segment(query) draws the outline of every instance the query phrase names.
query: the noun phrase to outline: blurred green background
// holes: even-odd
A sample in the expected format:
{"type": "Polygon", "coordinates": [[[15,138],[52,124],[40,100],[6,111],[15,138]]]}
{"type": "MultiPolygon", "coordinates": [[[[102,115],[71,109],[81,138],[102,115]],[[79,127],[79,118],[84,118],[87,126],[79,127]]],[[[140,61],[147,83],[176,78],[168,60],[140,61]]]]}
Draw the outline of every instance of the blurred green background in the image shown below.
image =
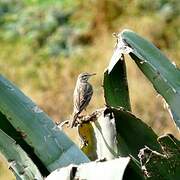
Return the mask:
{"type": "MultiPolygon", "coordinates": [[[[113,51],[114,45],[116,41],[112,36],[112,32],[118,32],[126,28],[131,29],[150,40],[168,56],[177,66],[180,65],[180,40],[180,30],[179,26],[180,22],[180,0],[75,0],[0,0],[0,73],[5,76],[16,84],[46,112],[56,121],[61,121],[70,118],[72,111],[72,97],[77,75],[81,72],[85,71],[97,73],[96,77],[92,78],[92,83],[94,87],[94,96],[88,108],[89,112],[104,105],[103,92],[102,86],[103,72],[108,63],[113,51]]],[[[160,135],[166,132],[173,133],[178,139],[180,136],[164,106],[161,97],[159,97],[145,77],[139,70],[131,59],[126,57],[129,87],[133,113],[144,120],[149,125],[160,135]]],[[[0,179],[5,179],[9,180],[13,179],[12,174],[7,171],[7,164],[5,164],[3,158],[0,158],[0,179]]],[[[70,132],[69,134],[72,138],[74,134],[70,132]]]]}

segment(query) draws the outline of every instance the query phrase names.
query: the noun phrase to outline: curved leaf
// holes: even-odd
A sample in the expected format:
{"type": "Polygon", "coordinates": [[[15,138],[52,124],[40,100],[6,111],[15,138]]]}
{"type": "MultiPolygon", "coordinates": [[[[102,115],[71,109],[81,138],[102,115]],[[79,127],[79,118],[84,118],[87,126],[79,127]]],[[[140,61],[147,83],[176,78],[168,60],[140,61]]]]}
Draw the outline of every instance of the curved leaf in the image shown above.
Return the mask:
{"type": "Polygon", "coordinates": [[[14,140],[17,141],[15,142],[21,146],[21,147],[28,155],[36,165],[43,176],[47,176],[49,173],[49,172],[46,167],[41,161],[38,157],[34,152],[32,147],[26,143],[26,141],[24,139],[23,134],[22,134],[15,129],[4,115],[0,112],[0,129],[4,132],[10,137],[14,140]]]}
{"type": "Polygon", "coordinates": [[[21,133],[24,139],[33,149],[35,153],[46,167],[50,171],[52,171],[59,167],[65,166],[72,163],[80,164],[78,163],[88,162],[89,160],[85,154],[61,131],[58,128],[54,122],[34,103],[26,96],[13,84],[1,76],[0,77],[0,111],[9,121],[15,129],[21,133]]]}
{"type": "Polygon", "coordinates": [[[31,179],[43,180],[43,178],[40,173],[36,166],[28,156],[18,144],[11,138],[1,130],[0,131],[0,150],[6,158],[8,160],[10,168],[13,172],[16,177],[21,180],[33,180],[31,179]]]}
{"type": "Polygon", "coordinates": [[[97,179],[110,180],[122,180],[123,178],[124,172],[129,163],[130,159],[129,157],[123,157],[125,158],[120,158],[103,162],[99,162],[95,161],[96,162],[85,163],[78,166],[71,165],[67,167],[59,169],[58,169],[50,174],[46,179],[46,180],[65,179],[80,179],[93,180],[97,179]]]}
{"type": "Polygon", "coordinates": [[[140,149],[146,146],[148,146],[156,150],[162,151],[158,143],[157,142],[157,136],[152,129],[148,126],[142,121],[134,116],[134,115],[127,111],[122,108],[110,108],[106,110],[113,114],[114,118],[115,118],[117,135],[118,147],[120,157],[121,156],[126,156],[130,154],[131,155],[136,159],[138,159],[138,153],[140,149]]]}
{"type": "Polygon", "coordinates": [[[110,73],[109,74],[109,70],[106,70],[104,74],[104,79],[103,83],[105,100],[107,105],[109,106],[118,107],[124,107],[125,109],[130,111],[131,109],[130,101],[129,96],[128,83],[127,81],[126,68],[123,54],[121,57],[121,58],[116,64],[110,73]]]}
{"type": "Polygon", "coordinates": [[[162,52],[151,43],[138,35],[135,33],[131,31],[123,31],[121,34],[121,38],[127,43],[129,47],[131,47],[133,51],[129,54],[135,61],[138,66],[152,83],[157,92],[161,94],[169,105],[171,110],[172,115],[178,127],[180,127],[180,107],[179,109],[180,103],[180,70],[175,66],[170,61],[162,52]]]}

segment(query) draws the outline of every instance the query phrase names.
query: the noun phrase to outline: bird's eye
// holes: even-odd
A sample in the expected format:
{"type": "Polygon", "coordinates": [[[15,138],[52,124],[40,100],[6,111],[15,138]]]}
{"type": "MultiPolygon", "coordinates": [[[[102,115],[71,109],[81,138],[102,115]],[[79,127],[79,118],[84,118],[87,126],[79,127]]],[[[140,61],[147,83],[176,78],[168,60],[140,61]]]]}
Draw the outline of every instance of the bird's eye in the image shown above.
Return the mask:
{"type": "Polygon", "coordinates": [[[83,78],[84,79],[86,80],[87,79],[87,75],[84,75],[83,78]]]}

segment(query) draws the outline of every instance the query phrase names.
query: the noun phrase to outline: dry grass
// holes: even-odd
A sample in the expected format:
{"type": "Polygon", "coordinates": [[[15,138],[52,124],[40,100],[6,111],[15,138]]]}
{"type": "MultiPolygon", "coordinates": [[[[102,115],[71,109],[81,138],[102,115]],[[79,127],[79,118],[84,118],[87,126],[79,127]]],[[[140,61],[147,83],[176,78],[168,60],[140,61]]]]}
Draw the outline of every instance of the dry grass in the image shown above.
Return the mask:
{"type": "Polygon", "coordinates": [[[0,155],[0,180],[15,180],[15,178],[11,172],[11,171],[8,170],[8,165],[4,158],[3,158],[1,154],[0,155]]]}

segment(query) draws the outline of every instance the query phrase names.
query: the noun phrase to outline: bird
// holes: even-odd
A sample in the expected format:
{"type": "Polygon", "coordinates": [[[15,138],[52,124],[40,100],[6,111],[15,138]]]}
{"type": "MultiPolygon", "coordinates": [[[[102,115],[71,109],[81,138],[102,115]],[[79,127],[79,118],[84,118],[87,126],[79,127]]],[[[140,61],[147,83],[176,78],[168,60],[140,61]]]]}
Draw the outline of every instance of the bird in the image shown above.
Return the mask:
{"type": "Polygon", "coordinates": [[[73,114],[72,121],[70,126],[72,129],[75,125],[77,119],[79,115],[88,105],[90,101],[93,94],[93,88],[91,84],[88,81],[91,76],[96,75],[96,73],[92,73],[84,72],[80,74],[79,73],[73,95],[73,106],[74,106],[73,110],[73,114]]]}

